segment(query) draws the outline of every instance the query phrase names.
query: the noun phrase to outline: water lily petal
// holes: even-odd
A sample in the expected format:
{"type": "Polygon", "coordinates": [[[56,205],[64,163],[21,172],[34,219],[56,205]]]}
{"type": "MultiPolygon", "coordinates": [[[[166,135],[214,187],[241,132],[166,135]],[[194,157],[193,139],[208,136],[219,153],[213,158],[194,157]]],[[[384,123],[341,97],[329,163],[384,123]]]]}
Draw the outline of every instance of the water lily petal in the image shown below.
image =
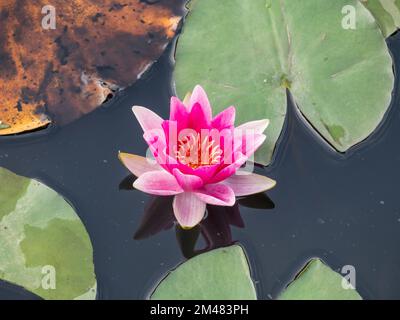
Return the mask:
{"type": "Polygon", "coordinates": [[[195,131],[200,132],[202,128],[203,129],[209,129],[211,126],[211,115],[207,113],[206,109],[199,103],[195,103],[193,106],[189,115],[189,118],[188,127],[195,130],[195,131]]]}
{"type": "Polygon", "coordinates": [[[192,191],[200,188],[203,186],[203,182],[201,178],[197,176],[182,173],[178,168],[174,168],[176,169],[173,169],[173,174],[175,177],[180,186],[186,191],[192,191]]]}
{"type": "Polygon", "coordinates": [[[222,111],[222,112],[215,116],[211,123],[212,127],[217,129],[222,130],[226,128],[230,128],[233,127],[235,120],[235,107],[232,106],[228,108],[222,111]]]}
{"type": "Polygon", "coordinates": [[[173,175],[168,172],[164,171],[151,171],[143,174],[134,182],[133,187],[139,190],[150,194],[164,196],[171,195],[175,195],[183,192],[183,190],[178,183],[173,175]]]}
{"type": "Polygon", "coordinates": [[[255,133],[262,134],[268,126],[270,121],[268,120],[270,119],[261,119],[263,120],[259,120],[247,122],[235,128],[237,129],[234,130],[239,131],[254,130],[255,133]]]}
{"type": "Polygon", "coordinates": [[[173,207],[175,216],[179,224],[184,228],[191,228],[199,224],[205,215],[206,203],[197,197],[191,192],[185,192],[175,196],[173,202],[173,207]]]}
{"type": "Polygon", "coordinates": [[[267,137],[263,134],[255,133],[254,134],[250,134],[246,136],[246,134],[237,136],[234,137],[234,146],[235,152],[241,152],[249,158],[249,157],[253,155],[256,150],[263,144],[266,138],[267,137]]]}
{"type": "Polygon", "coordinates": [[[236,196],[245,196],[249,195],[263,192],[268,190],[272,188],[276,185],[276,181],[264,176],[252,173],[251,174],[239,175],[235,174],[223,181],[223,184],[228,185],[234,192],[236,196]]]}
{"type": "Polygon", "coordinates": [[[143,130],[145,132],[149,130],[162,128],[161,127],[161,125],[163,121],[163,119],[149,109],[139,106],[134,106],[133,105],[132,110],[143,130]]]}
{"type": "Polygon", "coordinates": [[[204,183],[206,183],[213,177],[220,166],[220,164],[217,164],[213,165],[209,165],[201,166],[197,168],[194,169],[187,166],[181,166],[184,167],[179,169],[183,172],[183,173],[195,175],[201,178],[204,183]]]}
{"type": "Polygon", "coordinates": [[[238,151],[235,155],[233,160],[234,160],[232,164],[226,166],[222,169],[213,177],[209,180],[209,183],[217,183],[226,179],[236,173],[237,170],[247,161],[248,157],[242,153],[238,151]]]}
{"type": "Polygon", "coordinates": [[[248,158],[252,156],[259,147],[263,144],[266,139],[266,136],[263,134],[256,134],[256,135],[250,145],[242,146],[243,150],[242,153],[244,153],[248,158]]]}
{"type": "Polygon", "coordinates": [[[202,107],[203,111],[203,112],[206,116],[210,121],[212,117],[212,113],[211,106],[206,93],[203,88],[199,85],[197,85],[194,89],[190,98],[189,111],[191,111],[195,104],[198,103],[202,107]]]}
{"type": "Polygon", "coordinates": [[[178,98],[173,96],[172,98],[171,96],[170,109],[170,121],[175,121],[177,122],[178,132],[179,133],[182,128],[186,128],[187,126],[189,114],[186,107],[178,98]]]}
{"type": "Polygon", "coordinates": [[[233,190],[229,186],[222,184],[209,184],[198,190],[196,190],[195,194],[198,198],[207,203],[212,205],[225,206],[233,206],[235,202],[235,195],[233,190]]]}
{"type": "Polygon", "coordinates": [[[144,157],[132,154],[120,152],[118,156],[120,160],[128,170],[132,173],[137,177],[147,172],[161,170],[163,169],[156,163],[153,163],[149,162],[150,160],[144,157]]]}
{"type": "Polygon", "coordinates": [[[166,142],[163,129],[155,129],[144,132],[143,137],[145,141],[146,141],[148,145],[150,150],[157,161],[160,165],[166,163],[165,154],[166,156],[166,142]]]}

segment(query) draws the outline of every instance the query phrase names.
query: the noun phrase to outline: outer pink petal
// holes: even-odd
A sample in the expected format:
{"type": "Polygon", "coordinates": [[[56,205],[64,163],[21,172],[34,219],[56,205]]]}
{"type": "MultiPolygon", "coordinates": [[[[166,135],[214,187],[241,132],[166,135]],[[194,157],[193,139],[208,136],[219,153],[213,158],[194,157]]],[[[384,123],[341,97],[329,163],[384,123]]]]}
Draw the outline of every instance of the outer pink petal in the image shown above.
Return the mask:
{"type": "Polygon", "coordinates": [[[174,168],[176,169],[173,169],[173,174],[175,177],[180,186],[186,191],[192,191],[200,188],[203,186],[203,182],[201,178],[197,176],[182,173],[178,168],[174,168]]]}
{"type": "Polygon", "coordinates": [[[202,201],[191,192],[185,192],[175,196],[173,202],[173,207],[175,216],[179,224],[184,228],[191,228],[199,224],[205,215],[206,203],[202,201]]]}
{"type": "Polygon", "coordinates": [[[213,128],[215,128],[219,130],[222,130],[226,128],[231,128],[234,126],[235,118],[235,107],[231,106],[220,113],[214,117],[211,124],[213,128]]]}
{"type": "Polygon", "coordinates": [[[147,143],[153,155],[156,159],[159,164],[162,165],[166,163],[166,142],[163,129],[158,129],[156,130],[155,129],[144,132],[143,137],[144,139],[147,143]]]}
{"type": "Polygon", "coordinates": [[[247,136],[235,136],[234,139],[234,150],[237,152],[241,152],[248,157],[250,157],[264,142],[266,138],[267,137],[263,134],[255,133],[255,134],[247,136]]]}
{"type": "Polygon", "coordinates": [[[266,136],[263,134],[258,134],[257,136],[256,134],[254,141],[252,141],[250,145],[246,145],[246,148],[241,152],[243,153],[248,157],[249,157],[254,154],[255,151],[263,144],[266,139],[266,136]]]}
{"type": "Polygon", "coordinates": [[[209,180],[209,183],[217,183],[226,179],[236,173],[236,172],[247,160],[249,158],[240,152],[237,152],[234,157],[234,162],[231,164],[225,167],[217,173],[214,177],[209,180]]]}
{"type": "Polygon", "coordinates": [[[162,128],[161,127],[161,125],[163,121],[163,119],[149,109],[139,106],[133,106],[132,110],[143,130],[145,132],[149,130],[162,128]]]}
{"type": "Polygon", "coordinates": [[[249,195],[263,192],[268,190],[272,188],[276,185],[276,181],[264,176],[252,173],[251,174],[241,175],[233,175],[222,182],[226,185],[230,187],[234,192],[236,196],[245,196],[249,195]]]}
{"type": "Polygon", "coordinates": [[[120,152],[118,156],[120,160],[128,170],[129,170],[137,177],[147,172],[161,170],[163,169],[157,164],[155,163],[150,163],[148,158],[147,160],[147,158],[132,154],[120,152]]]}
{"type": "Polygon", "coordinates": [[[207,117],[207,118],[211,120],[212,116],[212,112],[210,103],[208,99],[207,95],[204,90],[200,85],[197,85],[194,89],[190,98],[189,111],[191,111],[193,107],[196,103],[200,104],[204,111],[204,113],[207,117]]]}
{"type": "Polygon", "coordinates": [[[164,196],[171,195],[175,195],[183,192],[183,190],[178,183],[173,175],[165,171],[153,171],[151,172],[147,172],[143,174],[134,182],[133,187],[139,190],[150,194],[164,196]]]}
{"type": "Polygon", "coordinates": [[[235,202],[235,195],[233,191],[229,186],[222,184],[211,184],[203,186],[203,188],[194,192],[197,197],[203,201],[207,203],[212,205],[227,206],[233,206],[235,202]]]}
{"type": "Polygon", "coordinates": [[[268,119],[265,119],[261,120],[251,121],[243,124],[237,127],[235,130],[239,131],[254,130],[255,133],[262,134],[268,126],[270,121],[268,119]]]}

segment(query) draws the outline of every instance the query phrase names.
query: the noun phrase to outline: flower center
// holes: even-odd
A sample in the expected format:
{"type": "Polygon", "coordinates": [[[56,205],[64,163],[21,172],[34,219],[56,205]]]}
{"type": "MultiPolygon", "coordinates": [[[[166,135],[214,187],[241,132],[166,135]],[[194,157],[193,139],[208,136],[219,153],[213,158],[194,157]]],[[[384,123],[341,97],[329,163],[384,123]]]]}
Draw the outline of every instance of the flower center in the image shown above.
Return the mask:
{"type": "Polygon", "coordinates": [[[183,164],[195,169],[201,166],[208,165],[212,165],[220,163],[221,158],[223,153],[219,145],[209,136],[201,137],[200,133],[192,134],[179,139],[178,141],[176,155],[178,160],[183,164]]]}

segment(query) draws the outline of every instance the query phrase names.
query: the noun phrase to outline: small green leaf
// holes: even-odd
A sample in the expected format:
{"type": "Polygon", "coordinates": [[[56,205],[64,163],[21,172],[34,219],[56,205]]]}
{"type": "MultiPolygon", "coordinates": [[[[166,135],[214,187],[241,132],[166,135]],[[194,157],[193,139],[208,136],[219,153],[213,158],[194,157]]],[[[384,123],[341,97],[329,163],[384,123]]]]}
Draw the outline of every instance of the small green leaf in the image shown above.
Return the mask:
{"type": "Polygon", "coordinates": [[[252,300],[256,300],[256,293],[254,285],[250,276],[250,272],[247,259],[242,248],[238,244],[230,247],[213,250],[195,257],[185,262],[169,273],[160,283],[151,296],[152,300],[179,300],[183,299],[190,300],[252,300]]]}
{"type": "Polygon", "coordinates": [[[312,259],[305,266],[279,297],[280,300],[360,300],[362,299],[355,289],[345,289],[345,287],[341,284],[346,281],[341,275],[331,269],[319,259],[312,259]]]}
{"type": "Polygon", "coordinates": [[[72,208],[63,198],[54,191],[38,181],[19,176],[3,168],[0,168],[0,278],[4,280],[21,286],[46,299],[94,299],[96,295],[96,282],[94,271],[92,246],[88,235],[81,221],[72,208]]]}

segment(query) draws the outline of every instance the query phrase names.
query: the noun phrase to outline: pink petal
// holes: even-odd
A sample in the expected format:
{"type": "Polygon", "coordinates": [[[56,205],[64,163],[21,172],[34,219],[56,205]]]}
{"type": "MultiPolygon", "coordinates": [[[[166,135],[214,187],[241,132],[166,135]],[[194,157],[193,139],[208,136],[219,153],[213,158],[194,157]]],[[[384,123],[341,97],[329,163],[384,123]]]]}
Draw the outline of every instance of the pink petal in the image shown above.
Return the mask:
{"type": "Polygon", "coordinates": [[[225,167],[217,173],[214,177],[210,179],[209,183],[216,183],[224,180],[236,173],[236,172],[247,160],[249,158],[240,152],[237,152],[234,157],[234,162],[231,164],[225,167]]]}
{"type": "Polygon", "coordinates": [[[194,192],[197,197],[206,203],[213,205],[226,206],[233,206],[235,202],[235,195],[233,191],[229,186],[222,184],[210,184],[203,187],[203,188],[194,192]]]}
{"type": "Polygon", "coordinates": [[[173,169],[173,174],[175,177],[180,186],[186,191],[192,191],[200,188],[203,186],[203,182],[201,178],[197,176],[182,173],[178,168],[174,168],[176,169],[173,169]]]}
{"type": "Polygon", "coordinates": [[[275,181],[267,177],[252,173],[251,174],[239,175],[233,175],[225,180],[224,179],[223,184],[228,185],[234,192],[236,196],[245,196],[249,195],[263,192],[268,190],[272,188],[276,185],[275,181]]]}
{"type": "Polygon", "coordinates": [[[146,131],[143,136],[149,146],[149,148],[156,160],[159,165],[163,168],[168,171],[172,174],[173,169],[184,165],[178,163],[175,156],[174,157],[170,156],[167,152],[167,147],[166,142],[164,136],[164,132],[162,132],[162,138],[157,132],[153,134],[153,131],[146,131]]]}
{"type": "Polygon", "coordinates": [[[153,171],[151,172],[147,172],[143,174],[134,182],[133,187],[139,190],[150,194],[164,196],[171,195],[175,195],[183,192],[183,189],[181,188],[173,175],[165,171],[153,171]]]}
{"type": "Polygon", "coordinates": [[[149,162],[150,160],[144,157],[132,154],[120,152],[118,156],[120,160],[128,170],[129,170],[137,177],[147,172],[161,170],[161,168],[158,164],[149,162]]]}
{"type": "Polygon", "coordinates": [[[197,197],[191,192],[185,192],[175,196],[173,202],[173,207],[175,216],[179,224],[184,228],[191,228],[195,226],[200,223],[203,218],[205,214],[206,204],[197,197]]]}
{"type": "Polygon", "coordinates": [[[230,128],[233,127],[235,120],[235,107],[231,106],[220,113],[216,116],[214,118],[212,121],[212,127],[217,129],[222,130],[226,128],[230,128]]]}
{"type": "Polygon", "coordinates": [[[177,129],[178,123],[175,121],[167,120],[163,120],[162,126],[166,140],[167,149],[166,149],[168,154],[169,153],[169,149],[172,147],[176,146],[178,137],[177,138],[178,127],[177,129]]]}
{"type": "Polygon", "coordinates": [[[265,119],[261,120],[251,121],[243,124],[237,127],[236,128],[235,130],[239,131],[254,130],[255,133],[262,134],[268,126],[270,121],[268,119],[265,119]]]}
{"type": "Polygon", "coordinates": [[[199,166],[198,168],[194,169],[190,167],[182,165],[180,169],[183,173],[195,175],[201,178],[204,183],[207,183],[215,174],[215,173],[220,166],[219,164],[214,164],[216,165],[211,165],[199,166]]]}
{"type": "Polygon", "coordinates": [[[162,128],[161,127],[161,125],[163,121],[163,119],[149,109],[139,106],[133,106],[132,110],[143,130],[145,132],[149,130],[162,128]]]}
{"type": "Polygon", "coordinates": [[[211,125],[211,115],[206,114],[206,111],[203,106],[196,102],[193,106],[189,115],[189,118],[188,127],[193,129],[199,132],[203,129],[209,129],[211,125]]]}
{"type": "Polygon", "coordinates": [[[170,108],[170,121],[177,121],[178,133],[182,128],[186,128],[187,126],[189,116],[189,112],[187,110],[185,105],[176,97],[171,97],[170,108]]]}
{"type": "Polygon", "coordinates": [[[200,85],[197,85],[194,89],[190,98],[189,111],[191,111],[193,107],[196,103],[199,103],[201,107],[202,107],[207,118],[211,120],[212,116],[212,112],[210,103],[208,99],[207,95],[204,90],[200,85]]]}
{"type": "Polygon", "coordinates": [[[235,152],[240,152],[247,156],[249,158],[264,142],[266,138],[265,134],[254,133],[246,135],[247,134],[242,135],[236,136],[237,132],[235,130],[234,145],[235,152]]]}
{"type": "Polygon", "coordinates": [[[248,157],[248,158],[252,156],[259,147],[263,144],[266,139],[266,136],[263,134],[257,134],[254,138],[254,140],[250,140],[250,143],[245,146],[242,152],[243,153],[248,157]]]}
{"type": "Polygon", "coordinates": [[[151,152],[159,164],[162,165],[166,163],[166,143],[163,129],[155,129],[144,132],[143,137],[144,139],[147,143],[151,152]]]}

